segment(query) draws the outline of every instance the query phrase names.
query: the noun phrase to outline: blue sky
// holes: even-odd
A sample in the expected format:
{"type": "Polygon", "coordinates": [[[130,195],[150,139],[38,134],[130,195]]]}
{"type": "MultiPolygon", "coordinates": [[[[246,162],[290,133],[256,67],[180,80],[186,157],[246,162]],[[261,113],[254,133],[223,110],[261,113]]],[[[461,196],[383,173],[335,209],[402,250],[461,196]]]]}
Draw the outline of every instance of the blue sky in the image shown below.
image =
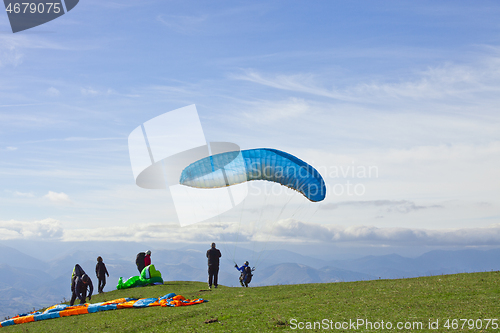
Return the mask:
{"type": "MultiPolygon", "coordinates": [[[[175,210],[167,191],[147,191],[135,186],[128,155],[127,138],[132,130],[154,116],[195,103],[208,141],[231,141],[245,148],[270,147],[287,151],[311,163],[322,172],[331,192],[320,208],[305,207],[304,212],[273,223],[256,235],[250,228],[245,235],[248,240],[270,239],[290,241],[311,241],[395,245],[411,241],[420,245],[495,246],[500,242],[500,203],[498,198],[500,157],[499,117],[500,95],[500,4],[495,1],[380,1],[270,1],[180,1],[86,1],[56,20],[24,32],[11,34],[6,13],[0,15],[0,231],[0,239],[43,239],[51,241],[86,239],[145,240],[167,237],[196,242],[235,235],[235,215],[224,216],[220,227],[194,226],[190,228],[177,228],[175,210]],[[378,172],[364,178],[350,172],[375,167],[378,172]],[[347,195],[348,184],[358,185],[360,195],[347,195]]],[[[284,201],[263,201],[261,197],[250,200],[242,210],[249,221],[262,206],[280,206],[284,201]]],[[[294,198],[291,207],[307,205],[299,198],[294,198]]]]}

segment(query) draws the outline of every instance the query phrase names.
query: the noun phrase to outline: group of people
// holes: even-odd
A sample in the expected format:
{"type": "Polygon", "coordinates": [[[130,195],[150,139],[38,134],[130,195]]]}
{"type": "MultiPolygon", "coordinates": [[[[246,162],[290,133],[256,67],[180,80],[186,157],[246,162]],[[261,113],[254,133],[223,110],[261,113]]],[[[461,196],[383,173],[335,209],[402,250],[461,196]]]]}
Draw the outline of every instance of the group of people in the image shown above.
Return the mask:
{"type": "MultiPolygon", "coordinates": [[[[70,305],[73,306],[77,298],[80,300],[80,304],[84,304],[88,295],[90,301],[93,293],[93,286],[92,281],[79,264],[76,264],[73,270],[71,280],[71,287],[72,295],[70,305]]],[[[218,276],[221,254],[220,250],[216,248],[216,244],[212,243],[206,255],[208,259],[208,285],[210,290],[213,285],[216,289],[218,286],[218,276]]],[[[101,256],[98,256],[95,271],[98,282],[98,293],[102,293],[106,283],[106,276],[109,277],[109,274],[101,256]]],[[[235,268],[241,272],[239,279],[241,286],[248,287],[253,275],[252,273],[253,269],[249,267],[249,262],[247,261],[240,267],[235,263],[235,268]]],[[[151,250],[138,253],[136,257],[136,265],[140,274],[145,267],[151,265],[151,250]]]]}
{"type": "MultiPolygon", "coordinates": [[[[79,264],[76,264],[73,270],[71,280],[71,286],[72,296],[70,301],[70,305],[73,306],[76,299],[80,299],[80,304],[84,304],[86,302],[87,292],[88,290],[88,297],[90,301],[92,296],[94,287],[92,281],[79,264]]],[[[106,282],[106,276],[110,277],[109,274],[101,256],[97,257],[97,262],[95,270],[98,281],[98,293],[102,293],[106,282]]]]}
{"type": "MultiPolygon", "coordinates": [[[[221,253],[220,250],[216,248],[216,244],[212,242],[211,247],[207,252],[206,256],[208,259],[208,286],[210,290],[213,285],[216,289],[218,286],[218,276],[221,253]]],[[[241,286],[248,287],[248,285],[251,281],[253,274],[254,269],[249,267],[249,263],[247,260],[240,268],[236,263],[234,267],[241,272],[239,279],[241,286]]]]}
{"type": "MultiPolygon", "coordinates": [[[[85,304],[87,296],[90,301],[94,290],[92,281],[79,264],[76,264],[73,270],[71,278],[71,289],[72,295],[70,305],[73,306],[77,298],[80,300],[80,304],[85,304]]],[[[106,276],[109,277],[109,274],[101,256],[98,256],[95,271],[98,282],[98,293],[102,293],[106,283],[106,276]]],[[[136,264],[140,274],[143,269],[151,264],[151,252],[149,249],[148,251],[139,253],[136,258],[136,264]]]]}

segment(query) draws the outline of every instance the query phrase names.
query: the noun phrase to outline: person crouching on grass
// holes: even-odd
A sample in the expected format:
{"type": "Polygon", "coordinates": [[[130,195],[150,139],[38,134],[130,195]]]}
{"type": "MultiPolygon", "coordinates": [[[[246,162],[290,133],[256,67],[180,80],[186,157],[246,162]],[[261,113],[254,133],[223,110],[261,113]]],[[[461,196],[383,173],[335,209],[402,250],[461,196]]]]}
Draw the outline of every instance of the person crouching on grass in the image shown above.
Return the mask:
{"type": "Polygon", "coordinates": [[[75,285],[73,290],[72,297],[70,302],[70,306],[73,306],[76,299],[76,298],[80,299],[80,305],[85,304],[86,300],[87,292],[87,288],[90,288],[88,296],[90,302],[93,291],[93,285],[91,280],[89,276],[85,274],[82,275],[84,276],[77,276],[75,280],[75,285]]]}

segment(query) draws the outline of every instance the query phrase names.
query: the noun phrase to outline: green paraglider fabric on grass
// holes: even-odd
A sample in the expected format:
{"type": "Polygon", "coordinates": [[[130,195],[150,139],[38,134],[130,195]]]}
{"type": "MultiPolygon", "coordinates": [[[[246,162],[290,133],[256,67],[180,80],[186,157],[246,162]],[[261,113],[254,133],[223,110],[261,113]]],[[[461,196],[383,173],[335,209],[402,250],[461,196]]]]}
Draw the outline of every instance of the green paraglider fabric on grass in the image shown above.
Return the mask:
{"type": "Polygon", "coordinates": [[[161,272],[155,269],[154,265],[150,265],[145,267],[142,271],[140,276],[133,276],[128,279],[124,282],[122,277],[120,277],[118,283],[117,288],[118,290],[147,285],[157,283],[163,283],[163,280],[161,276],[161,272]]]}

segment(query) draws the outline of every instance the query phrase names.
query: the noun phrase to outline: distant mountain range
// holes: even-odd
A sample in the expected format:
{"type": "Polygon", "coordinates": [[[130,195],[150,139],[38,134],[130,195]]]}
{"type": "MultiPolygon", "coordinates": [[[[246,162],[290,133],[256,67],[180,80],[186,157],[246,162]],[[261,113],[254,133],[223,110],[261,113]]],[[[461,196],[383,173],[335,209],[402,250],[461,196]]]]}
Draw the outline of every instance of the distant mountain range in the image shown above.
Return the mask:
{"type": "MultiPolygon", "coordinates": [[[[433,275],[500,270],[500,249],[496,249],[484,251],[471,249],[456,251],[437,250],[428,252],[415,258],[409,258],[394,254],[377,256],[367,256],[351,260],[326,260],[303,255],[286,250],[256,252],[241,248],[232,248],[231,252],[239,254],[237,258],[229,253],[223,253],[219,278],[220,285],[237,286],[239,273],[234,267],[235,263],[242,265],[245,260],[249,260],[251,266],[257,266],[251,286],[290,284],[343,282],[363,280],[405,278],[433,275]]],[[[110,274],[105,290],[114,290],[119,277],[127,278],[139,274],[135,266],[135,253],[146,250],[143,244],[130,243],[129,246],[119,246],[123,253],[118,253],[116,244],[95,244],[91,246],[79,244],[70,246],[66,245],[65,251],[52,251],[52,257],[45,260],[38,259],[11,247],[0,245],[0,319],[54,304],[70,299],[70,275],[75,264],[79,263],[92,278],[96,286],[95,267],[97,256],[102,256],[110,274]]],[[[190,245],[174,250],[165,250],[153,249],[152,262],[161,273],[165,281],[206,281],[207,277],[206,252],[207,246],[190,245]]]]}

